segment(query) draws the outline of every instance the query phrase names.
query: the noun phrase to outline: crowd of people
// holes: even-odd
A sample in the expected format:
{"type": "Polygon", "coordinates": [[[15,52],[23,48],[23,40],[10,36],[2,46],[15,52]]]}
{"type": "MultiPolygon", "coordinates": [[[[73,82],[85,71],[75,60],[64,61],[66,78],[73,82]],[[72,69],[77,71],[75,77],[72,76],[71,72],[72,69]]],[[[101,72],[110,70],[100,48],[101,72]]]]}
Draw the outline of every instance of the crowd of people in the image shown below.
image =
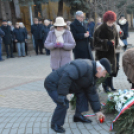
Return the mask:
{"type": "MultiPolygon", "coordinates": [[[[99,98],[96,91],[96,80],[102,77],[105,77],[105,81],[102,85],[104,92],[108,93],[112,91],[118,91],[114,87],[113,81],[113,77],[116,77],[118,75],[119,67],[120,53],[123,49],[126,52],[123,57],[123,65],[125,73],[132,84],[132,88],[134,88],[134,74],[130,72],[132,65],[128,66],[126,65],[132,63],[133,52],[134,50],[126,51],[127,48],[128,28],[128,23],[124,15],[121,15],[119,20],[117,20],[117,15],[112,11],[108,11],[103,15],[103,19],[98,18],[96,25],[93,18],[89,19],[88,23],[84,23],[84,13],[81,11],[77,11],[75,15],[75,19],[73,22],[67,21],[66,23],[63,17],[57,17],[53,25],[50,20],[45,19],[43,25],[43,21],[38,19],[39,18],[34,18],[34,23],[31,27],[31,34],[33,35],[33,39],[34,47],[36,55],[43,54],[43,48],[45,48],[46,54],[51,56],[51,66],[52,72],[47,76],[45,80],[44,85],[49,95],[52,99],[57,105],[52,117],[51,124],[51,128],[55,131],[61,133],[66,131],[62,126],[63,126],[67,110],[69,106],[69,102],[66,96],[70,93],[75,94],[76,98],[76,109],[75,114],[73,118],[74,122],[84,122],[88,123],[93,122],[85,117],[81,113],[88,110],[88,102],[90,102],[92,108],[96,115],[98,120],[101,115],[105,118],[105,115],[100,111],[101,109],[99,98]],[[95,51],[95,59],[93,56],[93,51],[95,51]],[[73,59],[72,52],[73,52],[75,61],[73,59]]],[[[23,23],[16,23],[15,28],[12,26],[11,22],[8,22],[4,19],[2,25],[0,29],[0,45],[3,41],[7,55],[7,58],[13,58],[13,44],[15,44],[18,53],[18,57],[25,57],[25,53],[27,44],[27,31],[23,23]]],[[[0,60],[2,60],[1,52],[0,54],[0,60]]],[[[0,47],[1,50],[1,44],[0,47]]]]}

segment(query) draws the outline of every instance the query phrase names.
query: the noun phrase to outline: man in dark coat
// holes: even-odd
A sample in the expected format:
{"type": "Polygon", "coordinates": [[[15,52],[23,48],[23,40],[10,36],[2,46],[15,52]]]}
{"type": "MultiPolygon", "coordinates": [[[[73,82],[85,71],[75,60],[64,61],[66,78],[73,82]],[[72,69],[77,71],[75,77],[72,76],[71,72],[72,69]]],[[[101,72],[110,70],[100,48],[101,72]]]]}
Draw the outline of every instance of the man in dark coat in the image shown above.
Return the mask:
{"type": "MultiPolygon", "coordinates": [[[[44,36],[44,43],[46,39],[50,30],[50,27],[53,25],[51,25],[49,20],[44,20],[44,27],[45,31],[44,36]]],[[[46,52],[46,55],[50,55],[50,50],[49,50],[45,48],[46,52]]]]}
{"type": "Polygon", "coordinates": [[[70,26],[71,30],[72,33],[76,42],[76,47],[75,47],[73,52],[74,52],[75,59],[81,58],[84,59],[89,59],[93,60],[93,57],[91,49],[89,43],[89,32],[87,32],[87,28],[83,22],[84,17],[84,13],[81,11],[77,11],[76,14],[76,20],[75,18],[74,22],[72,22],[70,26]]]}
{"type": "Polygon", "coordinates": [[[42,49],[43,49],[42,45],[43,47],[43,43],[44,31],[44,26],[43,25],[38,23],[38,19],[36,18],[34,18],[34,23],[31,27],[31,32],[33,35],[35,43],[35,49],[37,56],[38,54],[38,48],[39,46],[40,54],[43,54],[42,49]]]}
{"type": "Polygon", "coordinates": [[[11,58],[9,57],[13,58],[13,50],[12,37],[12,32],[11,27],[7,25],[7,21],[5,20],[3,20],[1,28],[5,33],[5,36],[3,38],[3,43],[4,43],[7,55],[7,58],[11,58]],[[9,52],[9,48],[7,47],[10,47],[10,55],[9,52]]]}
{"type": "Polygon", "coordinates": [[[2,56],[2,38],[5,34],[4,31],[1,30],[1,27],[0,30],[0,61],[3,61],[2,56]]]}
{"type": "Polygon", "coordinates": [[[96,114],[98,120],[101,115],[105,117],[100,111],[101,107],[98,95],[96,91],[96,79],[101,77],[105,77],[107,73],[111,73],[111,69],[110,62],[105,58],[104,58],[99,61],[95,62],[88,59],[78,59],[74,61],[73,61],[69,64],[67,64],[55,71],[53,71],[50,75],[49,74],[45,80],[44,85],[49,95],[52,99],[57,105],[57,106],[52,117],[51,124],[51,128],[55,131],[60,133],[65,132],[64,128],[61,126],[63,126],[67,110],[69,106],[69,102],[66,97],[69,93],[75,93],[76,99],[77,97],[76,104],[76,110],[74,118],[74,122],[81,122],[90,123],[91,121],[83,116],[81,113],[88,110],[88,100],[93,110],[96,114]]]}

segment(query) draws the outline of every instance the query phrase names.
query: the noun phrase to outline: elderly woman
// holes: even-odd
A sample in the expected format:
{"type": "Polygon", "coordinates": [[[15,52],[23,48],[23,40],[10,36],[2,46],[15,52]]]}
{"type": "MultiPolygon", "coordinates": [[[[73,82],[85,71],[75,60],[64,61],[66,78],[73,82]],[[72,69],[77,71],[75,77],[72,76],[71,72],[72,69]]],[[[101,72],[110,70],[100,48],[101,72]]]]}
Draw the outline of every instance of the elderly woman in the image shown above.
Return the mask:
{"type": "Polygon", "coordinates": [[[115,24],[114,24],[116,20],[116,15],[115,13],[111,11],[108,11],[104,14],[103,19],[103,24],[98,27],[97,28],[94,34],[94,45],[96,52],[96,60],[98,60],[102,58],[107,58],[110,62],[112,65],[112,71],[110,75],[105,81],[102,86],[103,86],[105,92],[110,92],[109,89],[110,88],[113,90],[111,91],[116,91],[113,86],[113,76],[116,77],[118,71],[117,67],[116,58],[115,49],[117,48],[119,39],[119,33],[117,32],[115,24]]]}
{"type": "Polygon", "coordinates": [[[128,50],[124,53],[122,60],[123,68],[125,73],[128,78],[129,82],[132,83],[132,87],[130,88],[134,89],[134,48],[132,48],[128,50]]]}
{"type": "Polygon", "coordinates": [[[56,20],[55,24],[54,22],[54,27],[52,27],[50,32],[49,33],[45,42],[45,47],[51,51],[51,66],[52,70],[56,70],[62,66],[70,62],[71,60],[71,50],[76,46],[75,41],[71,33],[68,29],[68,28],[65,23],[63,18],[61,17],[57,17],[56,20]]]}
{"type": "MultiPolygon", "coordinates": [[[[50,30],[50,27],[53,25],[50,24],[50,20],[46,20],[48,19],[44,20],[44,32],[45,30],[44,37],[44,43],[46,39],[50,30]]],[[[46,55],[50,55],[50,50],[49,50],[45,48],[46,52],[46,55]]]]}

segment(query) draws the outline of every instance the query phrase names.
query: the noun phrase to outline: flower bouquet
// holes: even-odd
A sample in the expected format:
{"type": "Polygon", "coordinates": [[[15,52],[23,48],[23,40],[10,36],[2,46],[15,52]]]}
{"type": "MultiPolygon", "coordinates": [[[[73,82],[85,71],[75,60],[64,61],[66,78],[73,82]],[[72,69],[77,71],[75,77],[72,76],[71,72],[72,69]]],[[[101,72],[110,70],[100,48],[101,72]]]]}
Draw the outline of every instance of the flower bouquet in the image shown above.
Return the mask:
{"type": "Polygon", "coordinates": [[[114,113],[112,112],[116,113],[116,116],[114,120],[113,119],[113,124],[111,126],[110,130],[114,129],[116,132],[116,134],[134,134],[134,126],[133,128],[134,124],[134,91],[132,90],[125,90],[123,91],[119,90],[119,92],[111,93],[108,95],[108,99],[105,107],[106,113],[114,113]]]}

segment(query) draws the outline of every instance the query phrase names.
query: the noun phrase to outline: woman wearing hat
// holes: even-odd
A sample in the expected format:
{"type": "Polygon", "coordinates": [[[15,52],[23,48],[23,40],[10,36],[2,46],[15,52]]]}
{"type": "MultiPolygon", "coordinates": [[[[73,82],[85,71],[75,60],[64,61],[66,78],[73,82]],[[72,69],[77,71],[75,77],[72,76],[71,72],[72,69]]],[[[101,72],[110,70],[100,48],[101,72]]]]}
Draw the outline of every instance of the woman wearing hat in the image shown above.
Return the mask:
{"type": "Polygon", "coordinates": [[[44,44],[46,48],[50,50],[51,56],[51,66],[52,70],[56,70],[62,66],[70,62],[71,60],[71,50],[76,46],[75,41],[69,29],[64,21],[65,20],[61,17],[57,17],[53,27],[51,27],[51,29],[46,39],[45,44],[44,44]]]}
{"type": "Polygon", "coordinates": [[[116,89],[114,89],[113,82],[113,76],[116,77],[118,70],[116,60],[116,55],[115,50],[117,47],[119,43],[119,34],[116,29],[115,23],[116,19],[116,15],[115,13],[111,11],[108,11],[104,14],[103,19],[103,24],[96,28],[94,35],[94,47],[96,51],[96,60],[100,60],[102,58],[107,58],[110,62],[112,66],[112,71],[109,78],[108,76],[107,80],[106,78],[104,85],[103,83],[103,87],[105,92],[109,92],[109,87],[112,91],[116,91],[116,89]]]}

